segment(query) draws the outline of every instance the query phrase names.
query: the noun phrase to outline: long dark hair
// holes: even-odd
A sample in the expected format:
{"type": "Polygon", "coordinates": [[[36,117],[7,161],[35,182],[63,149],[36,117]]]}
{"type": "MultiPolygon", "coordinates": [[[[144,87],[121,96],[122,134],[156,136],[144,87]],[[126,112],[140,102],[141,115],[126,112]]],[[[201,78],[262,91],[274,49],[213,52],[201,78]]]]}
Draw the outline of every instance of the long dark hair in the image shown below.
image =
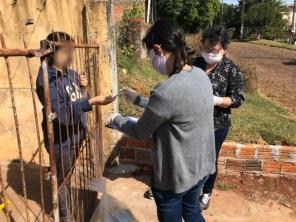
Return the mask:
{"type": "Polygon", "coordinates": [[[192,64],[185,41],[185,34],[183,29],[176,23],[170,20],[164,19],[160,19],[153,24],[147,33],[143,40],[143,43],[146,47],[149,50],[153,49],[154,44],[160,45],[162,49],[175,55],[175,59],[173,72],[171,75],[175,73],[179,73],[183,69],[184,65],[189,64],[187,65],[192,65],[192,64]]]}
{"type": "MultiPolygon", "coordinates": [[[[52,32],[47,36],[46,40],[53,42],[70,43],[74,43],[74,39],[68,34],[64,32],[52,32]]],[[[54,63],[54,55],[53,53],[49,55],[48,56],[48,62],[49,66],[52,66],[54,63]]],[[[55,47],[54,50],[57,51],[58,51],[60,47],[58,46],[53,46],[55,47]]]]}

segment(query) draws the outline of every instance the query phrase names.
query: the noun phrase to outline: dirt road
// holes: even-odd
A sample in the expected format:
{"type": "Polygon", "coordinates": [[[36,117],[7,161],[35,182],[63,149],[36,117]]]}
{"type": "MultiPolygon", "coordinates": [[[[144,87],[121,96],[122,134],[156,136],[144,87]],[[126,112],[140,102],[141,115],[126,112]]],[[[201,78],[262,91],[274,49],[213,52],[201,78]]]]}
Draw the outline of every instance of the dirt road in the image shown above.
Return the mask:
{"type": "MultiPolygon", "coordinates": [[[[249,194],[257,197],[255,201],[254,198],[248,198],[246,194],[242,193],[239,185],[237,189],[222,191],[217,189],[214,191],[211,206],[208,210],[203,213],[207,222],[277,222],[281,221],[290,222],[294,221],[295,215],[294,211],[290,208],[284,206],[277,201],[270,198],[262,198],[263,195],[257,194],[254,192],[257,190],[248,191],[249,194]]],[[[147,190],[148,186],[141,181],[146,179],[141,177],[136,179],[132,178],[118,178],[112,181],[112,194],[116,196],[121,201],[127,205],[141,222],[157,222],[156,209],[155,204],[153,200],[148,200],[143,197],[143,193],[147,190]]]]}
{"type": "Polygon", "coordinates": [[[241,43],[235,42],[230,45],[229,52],[229,57],[238,63],[245,63],[253,65],[256,67],[257,75],[259,86],[259,91],[268,97],[276,101],[280,104],[288,108],[294,112],[296,111],[296,51],[266,46],[257,45],[249,43],[241,43]]]}

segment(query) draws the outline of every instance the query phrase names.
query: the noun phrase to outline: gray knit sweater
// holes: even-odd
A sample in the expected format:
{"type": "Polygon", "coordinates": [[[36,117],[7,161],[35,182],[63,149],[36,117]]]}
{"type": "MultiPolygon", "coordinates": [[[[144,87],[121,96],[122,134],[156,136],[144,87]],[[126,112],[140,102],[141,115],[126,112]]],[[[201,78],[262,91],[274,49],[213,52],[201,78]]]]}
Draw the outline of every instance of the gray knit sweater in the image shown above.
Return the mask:
{"type": "Polygon", "coordinates": [[[114,119],[121,131],[130,136],[140,139],[148,138],[153,134],[153,172],[154,186],[159,189],[164,190],[169,190],[175,193],[180,193],[186,191],[196,184],[202,179],[215,171],[215,150],[213,116],[213,107],[214,109],[212,87],[208,77],[201,69],[194,67],[191,71],[183,71],[172,76],[156,87],[151,94],[149,101],[142,116],[137,123],[130,124],[126,117],[118,116],[114,119]]]}

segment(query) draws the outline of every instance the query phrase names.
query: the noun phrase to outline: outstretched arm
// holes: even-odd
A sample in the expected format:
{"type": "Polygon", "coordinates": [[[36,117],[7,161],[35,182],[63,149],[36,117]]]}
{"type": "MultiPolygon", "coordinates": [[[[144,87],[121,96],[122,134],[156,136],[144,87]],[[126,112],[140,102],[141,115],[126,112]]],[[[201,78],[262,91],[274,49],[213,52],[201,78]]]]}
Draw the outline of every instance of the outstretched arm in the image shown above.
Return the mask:
{"type": "Polygon", "coordinates": [[[167,121],[172,117],[172,113],[171,113],[173,109],[170,107],[170,103],[164,96],[157,92],[153,92],[149,100],[148,106],[146,108],[141,118],[137,122],[131,121],[129,117],[124,117],[120,115],[115,116],[112,121],[107,124],[107,126],[111,124],[117,126],[117,129],[126,134],[132,137],[139,139],[145,139],[150,137],[163,123],[167,121]]]}

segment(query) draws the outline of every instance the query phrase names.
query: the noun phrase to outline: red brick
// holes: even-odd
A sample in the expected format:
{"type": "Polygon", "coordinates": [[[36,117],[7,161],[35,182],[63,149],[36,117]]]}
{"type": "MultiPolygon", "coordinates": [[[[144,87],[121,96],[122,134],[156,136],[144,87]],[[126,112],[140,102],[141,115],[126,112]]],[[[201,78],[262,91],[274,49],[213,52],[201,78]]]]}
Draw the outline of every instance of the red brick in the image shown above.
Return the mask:
{"type": "Polygon", "coordinates": [[[153,148],[153,140],[152,139],[148,139],[146,142],[145,146],[147,147],[145,148],[150,148],[148,149],[153,148]]]}
{"type": "Polygon", "coordinates": [[[255,150],[256,150],[255,146],[251,145],[253,146],[249,145],[247,145],[242,147],[241,146],[239,153],[239,158],[242,159],[252,159],[254,158],[255,150]]]}
{"type": "Polygon", "coordinates": [[[151,162],[152,158],[151,160],[151,152],[148,150],[136,150],[135,153],[135,159],[141,161],[151,162]]]}
{"type": "Polygon", "coordinates": [[[118,145],[122,147],[126,147],[127,145],[127,137],[123,137],[118,141],[118,145]]]}
{"type": "Polygon", "coordinates": [[[273,156],[272,149],[267,146],[268,145],[262,145],[264,146],[259,146],[258,149],[258,156],[257,154],[258,159],[267,160],[272,160],[273,158],[273,156]]]}
{"type": "Polygon", "coordinates": [[[295,173],[296,175],[296,164],[292,163],[284,162],[282,162],[281,172],[286,173],[295,173]]]}
{"type": "Polygon", "coordinates": [[[223,158],[219,157],[218,162],[218,169],[224,169],[225,167],[225,158],[221,157],[223,158]]]}
{"type": "Polygon", "coordinates": [[[220,156],[222,157],[226,157],[235,158],[236,156],[235,155],[235,151],[229,150],[225,150],[223,148],[220,152],[220,156]]]}
{"type": "Polygon", "coordinates": [[[280,152],[292,152],[293,153],[294,152],[295,154],[296,150],[296,147],[290,146],[281,146],[280,148],[280,152]]]}
{"type": "Polygon", "coordinates": [[[295,161],[296,155],[296,153],[288,152],[283,152],[285,153],[280,153],[280,160],[286,162],[291,162],[295,161]]]}
{"type": "Polygon", "coordinates": [[[265,160],[263,163],[263,170],[264,172],[268,172],[279,173],[281,170],[281,162],[277,161],[269,160],[265,160]]]}
{"type": "Polygon", "coordinates": [[[222,146],[220,153],[220,156],[223,157],[228,157],[235,158],[235,155],[236,145],[232,143],[224,143],[222,146]]]}
{"type": "Polygon", "coordinates": [[[293,162],[295,160],[296,156],[296,147],[294,147],[282,146],[280,149],[280,160],[286,162],[293,162]]]}
{"type": "Polygon", "coordinates": [[[141,141],[133,138],[128,138],[127,141],[127,146],[130,147],[145,148],[146,148],[146,146],[145,141],[141,141]]]}
{"type": "Polygon", "coordinates": [[[120,148],[120,159],[135,159],[135,150],[132,148],[120,148]]]}
{"type": "Polygon", "coordinates": [[[235,151],[236,149],[236,145],[233,143],[223,143],[222,148],[222,150],[228,150],[235,151]]]}

